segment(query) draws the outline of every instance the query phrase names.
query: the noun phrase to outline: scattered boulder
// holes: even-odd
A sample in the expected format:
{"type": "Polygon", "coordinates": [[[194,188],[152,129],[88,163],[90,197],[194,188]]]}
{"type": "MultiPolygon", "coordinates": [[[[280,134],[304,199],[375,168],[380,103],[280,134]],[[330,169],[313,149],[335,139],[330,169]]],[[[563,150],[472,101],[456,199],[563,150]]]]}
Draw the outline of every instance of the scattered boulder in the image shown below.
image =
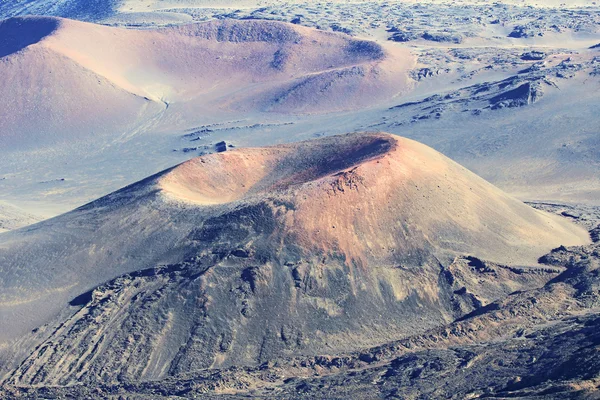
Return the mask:
{"type": "Polygon", "coordinates": [[[346,47],[346,52],[350,55],[357,57],[367,57],[373,60],[383,59],[385,56],[383,49],[380,45],[374,42],[361,40],[351,40],[346,47]]]}
{"type": "Polygon", "coordinates": [[[443,32],[432,33],[428,32],[423,32],[422,38],[429,41],[441,42],[445,42],[459,44],[463,42],[463,38],[460,34],[456,34],[443,32]]]}
{"type": "Polygon", "coordinates": [[[544,52],[538,51],[531,51],[525,53],[521,55],[521,59],[527,61],[538,61],[542,60],[546,58],[546,54],[544,52]]]}
{"type": "Polygon", "coordinates": [[[449,71],[448,69],[440,70],[433,70],[429,68],[422,68],[420,69],[412,70],[410,74],[412,78],[418,81],[438,75],[442,73],[448,73],[449,71]]]}
{"type": "Polygon", "coordinates": [[[580,71],[584,68],[582,64],[574,63],[570,57],[563,61],[555,67],[557,77],[567,79],[571,78],[575,76],[576,72],[580,71]]]}
{"type": "Polygon", "coordinates": [[[215,151],[218,152],[223,152],[227,151],[227,143],[224,141],[222,141],[215,144],[215,151]]]}
{"type": "Polygon", "coordinates": [[[520,73],[528,73],[540,71],[545,66],[545,62],[541,61],[543,62],[537,62],[532,64],[527,68],[526,68],[522,70],[518,72],[520,73]]]}
{"type": "Polygon", "coordinates": [[[349,35],[353,35],[354,33],[351,28],[345,27],[337,23],[332,23],[331,25],[330,23],[330,28],[335,32],[339,32],[344,33],[349,35]]]}
{"type": "Polygon", "coordinates": [[[513,30],[509,33],[508,37],[515,38],[530,38],[538,36],[543,36],[543,32],[541,30],[525,25],[518,25],[513,28],[513,30]]]}
{"type": "Polygon", "coordinates": [[[592,240],[594,243],[599,242],[600,242],[600,225],[598,225],[598,226],[590,231],[590,235],[592,240]]]}
{"type": "Polygon", "coordinates": [[[414,40],[418,38],[418,37],[415,33],[406,31],[402,31],[396,30],[388,39],[388,40],[398,42],[406,42],[414,40]]]}

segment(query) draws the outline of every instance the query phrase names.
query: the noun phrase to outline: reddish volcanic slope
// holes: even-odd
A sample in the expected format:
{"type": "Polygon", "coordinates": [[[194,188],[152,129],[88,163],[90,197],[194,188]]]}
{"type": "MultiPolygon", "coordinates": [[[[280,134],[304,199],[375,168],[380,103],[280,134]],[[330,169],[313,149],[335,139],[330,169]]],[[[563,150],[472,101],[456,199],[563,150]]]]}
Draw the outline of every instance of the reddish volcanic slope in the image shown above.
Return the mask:
{"type": "Polygon", "coordinates": [[[340,250],[349,257],[391,259],[431,245],[435,248],[465,253],[470,253],[503,262],[530,262],[550,247],[563,243],[575,243],[587,235],[561,220],[533,209],[510,197],[464,168],[430,148],[411,140],[386,134],[375,133],[351,135],[260,149],[243,149],[194,159],[179,166],[160,179],[160,186],[170,197],[201,205],[236,204],[274,197],[295,205],[285,218],[284,230],[298,235],[298,239],[307,246],[333,251],[340,250]]]}

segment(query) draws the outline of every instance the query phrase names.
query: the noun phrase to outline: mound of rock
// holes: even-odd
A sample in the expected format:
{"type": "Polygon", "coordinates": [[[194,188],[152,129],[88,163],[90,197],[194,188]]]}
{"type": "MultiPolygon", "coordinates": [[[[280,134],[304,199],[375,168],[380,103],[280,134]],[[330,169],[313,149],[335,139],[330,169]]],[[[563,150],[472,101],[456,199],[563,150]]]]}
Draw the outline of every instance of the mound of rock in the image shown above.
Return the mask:
{"type": "Polygon", "coordinates": [[[11,383],[21,385],[67,385],[78,383],[146,381],[208,369],[239,366],[255,366],[286,356],[345,352],[389,342],[448,323],[518,289],[539,286],[558,274],[556,269],[523,268],[518,265],[535,263],[539,255],[557,245],[589,242],[586,231],[515,200],[437,152],[414,141],[379,133],[337,136],[287,145],[254,149],[236,149],[194,159],[30,230],[0,235],[0,255],[4,261],[0,317],[27,315],[26,320],[12,319],[14,323],[2,333],[10,355],[2,356],[11,383]]]}

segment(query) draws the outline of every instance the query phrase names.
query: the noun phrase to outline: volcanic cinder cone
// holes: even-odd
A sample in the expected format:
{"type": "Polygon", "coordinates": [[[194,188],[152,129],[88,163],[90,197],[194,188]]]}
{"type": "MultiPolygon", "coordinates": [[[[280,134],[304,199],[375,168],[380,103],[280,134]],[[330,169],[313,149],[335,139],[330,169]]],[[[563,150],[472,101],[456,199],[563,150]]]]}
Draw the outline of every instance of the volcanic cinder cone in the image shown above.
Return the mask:
{"type": "Polygon", "coordinates": [[[235,113],[236,117],[245,112],[319,113],[368,107],[407,91],[412,85],[407,73],[416,61],[407,49],[384,48],[378,44],[341,35],[274,21],[241,21],[225,20],[152,30],[129,30],[52,17],[18,17],[0,22],[0,96],[6,100],[0,106],[0,147],[26,149],[103,139],[107,142],[125,139],[124,133],[133,134],[139,125],[160,131],[159,123],[164,115],[174,113],[180,118],[195,120],[199,114],[209,115],[235,113]]]}
{"type": "MultiPolygon", "coordinates": [[[[533,209],[512,198],[434,150],[413,141],[378,132],[338,136],[274,147],[238,150],[196,158],[52,220],[0,236],[1,275],[0,318],[12,323],[1,331],[6,344],[5,365],[20,366],[7,376],[11,382],[31,384],[61,384],[128,379],[154,379],[198,369],[234,365],[254,365],[286,355],[331,353],[375,345],[447,323],[460,315],[457,305],[465,291],[453,291],[453,259],[464,254],[508,265],[535,265],[537,257],[554,247],[588,242],[587,232],[565,221],[533,209]],[[42,324],[34,333],[16,338],[42,324]]],[[[508,270],[486,278],[494,286],[514,290],[539,283],[540,278],[508,270]]],[[[467,268],[461,274],[473,274],[473,282],[483,280],[467,268]]]]}

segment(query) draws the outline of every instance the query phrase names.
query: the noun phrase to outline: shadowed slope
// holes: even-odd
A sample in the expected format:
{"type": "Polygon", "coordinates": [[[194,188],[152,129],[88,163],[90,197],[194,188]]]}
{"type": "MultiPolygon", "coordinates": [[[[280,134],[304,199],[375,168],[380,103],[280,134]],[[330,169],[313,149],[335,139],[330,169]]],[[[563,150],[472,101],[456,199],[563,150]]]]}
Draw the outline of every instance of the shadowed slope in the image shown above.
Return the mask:
{"type": "Polygon", "coordinates": [[[32,44],[37,43],[55,31],[59,26],[59,20],[51,18],[45,18],[30,18],[24,19],[16,18],[0,21],[0,58],[10,55],[19,51],[32,44]]]}

